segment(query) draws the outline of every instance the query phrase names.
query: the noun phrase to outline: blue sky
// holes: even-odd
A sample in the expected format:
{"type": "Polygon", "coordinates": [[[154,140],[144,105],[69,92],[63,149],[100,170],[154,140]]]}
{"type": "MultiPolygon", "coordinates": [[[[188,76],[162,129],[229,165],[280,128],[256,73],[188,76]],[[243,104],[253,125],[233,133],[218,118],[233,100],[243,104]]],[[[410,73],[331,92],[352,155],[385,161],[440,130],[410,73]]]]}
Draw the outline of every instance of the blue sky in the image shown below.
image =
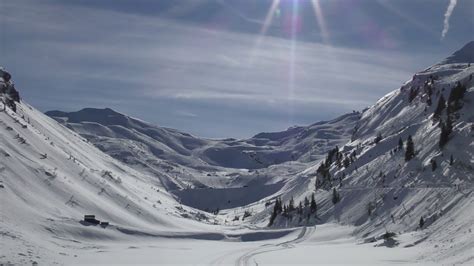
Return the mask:
{"type": "Polygon", "coordinates": [[[204,137],[249,137],[259,132],[281,130],[296,124],[302,125],[333,118],[343,113],[362,109],[411,78],[413,73],[441,60],[474,38],[474,0],[402,0],[398,1],[378,0],[188,0],[87,1],[83,0],[59,1],[0,1],[0,64],[12,73],[17,87],[25,100],[43,111],[57,109],[71,112],[86,107],[108,107],[162,126],[172,127],[204,137]],[[450,15],[445,17],[451,2],[450,15]]]}

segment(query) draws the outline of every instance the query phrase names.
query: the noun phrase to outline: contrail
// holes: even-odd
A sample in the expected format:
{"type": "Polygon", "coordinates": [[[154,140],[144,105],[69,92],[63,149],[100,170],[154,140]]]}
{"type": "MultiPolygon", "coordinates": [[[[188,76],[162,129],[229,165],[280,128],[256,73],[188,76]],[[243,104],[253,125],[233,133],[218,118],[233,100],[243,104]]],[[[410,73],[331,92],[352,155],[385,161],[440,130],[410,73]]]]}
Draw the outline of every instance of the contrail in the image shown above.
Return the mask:
{"type": "Polygon", "coordinates": [[[447,9],[445,14],[444,15],[444,26],[441,36],[442,34],[441,39],[444,39],[449,29],[449,20],[455,7],[457,3],[457,0],[450,0],[450,2],[447,9]]]}

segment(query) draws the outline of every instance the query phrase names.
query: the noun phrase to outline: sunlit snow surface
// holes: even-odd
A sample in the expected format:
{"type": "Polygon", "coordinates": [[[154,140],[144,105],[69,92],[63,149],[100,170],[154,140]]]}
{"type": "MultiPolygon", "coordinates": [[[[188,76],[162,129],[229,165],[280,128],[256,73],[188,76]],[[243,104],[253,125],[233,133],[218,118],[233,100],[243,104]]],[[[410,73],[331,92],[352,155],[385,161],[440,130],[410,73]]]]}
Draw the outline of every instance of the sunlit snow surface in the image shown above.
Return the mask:
{"type": "Polygon", "coordinates": [[[362,113],[349,114],[333,120],[277,133],[263,133],[247,140],[210,140],[197,138],[175,130],[152,127],[141,121],[122,116],[107,125],[107,121],[63,121],[62,125],[25,103],[19,104],[16,115],[8,108],[0,114],[0,263],[21,265],[88,264],[201,264],[205,265],[338,264],[382,265],[389,264],[472,264],[474,260],[474,196],[473,191],[474,137],[474,84],[471,78],[474,68],[456,58],[448,64],[438,65],[417,74],[400,89],[393,91],[362,113]],[[335,207],[331,201],[331,192],[320,189],[316,192],[318,219],[313,218],[308,222],[279,217],[272,228],[266,227],[272,207],[264,205],[279,195],[286,204],[292,196],[297,202],[314,192],[315,171],[328,150],[336,145],[346,152],[357,151],[357,160],[346,169],[331,168],[331,175],[337,177],[344,171],[346,175],[340,188],[341,200],[335,207]],[[433,87],[448,98],[449,92],[458,80],[468,87],[451,139],[441,153],[438,147],[439,129],[431,115],[438,102],[435,97],[431,107],[426,106],[426,96],[421,91],[410,104],[408,97],[410,87],[422,86],[431,75],[438,76],[433,87]],[[391,152],[401,136],[404,140],[409,134],[414,138],[417,156],[408,163],[403,160],[403,153],[391,152]],[[99,220],[111,222],[106,228],[80,222],[85,214],[95,214],[99,220]],[[396,243],[384,241],[380,236],[387,231],[396,232],[396,243]],[[438,169],[433,172],[429,163],[431,158],[437,158],[438,169]],[[423,216],[427,222],[424,230],[418,230],[418,221],[423,216]],[[372,216],[367,216],[368,203],[376,204],[372,216]],[[217,215],[202,210],[207,207],[221,209],[217,215]],[[387,176],[383,185],[378,177],[380,170],[387,176]],[[376,145],[373,140],[379,132],[384,138],[376,145]],[[251,216],[242,221],[245,210],[251,212],[251,216]],[[451,153],[455,159],[453,165],[448,164],[451,153]]]}

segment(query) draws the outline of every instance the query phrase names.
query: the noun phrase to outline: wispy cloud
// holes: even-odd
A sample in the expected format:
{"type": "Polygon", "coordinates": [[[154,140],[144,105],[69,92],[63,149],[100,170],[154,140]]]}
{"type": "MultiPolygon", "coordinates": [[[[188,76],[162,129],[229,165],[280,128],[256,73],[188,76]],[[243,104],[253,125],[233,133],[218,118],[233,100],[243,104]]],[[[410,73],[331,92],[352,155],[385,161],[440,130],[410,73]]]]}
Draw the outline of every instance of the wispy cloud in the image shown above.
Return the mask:
{"type": "Polygon", "coordinates": [[[90,106],[110,107],[171,127],[181,128],[192,125],[187,122],[192,113],[194,132],[200,135],[215,136],[205,130],[211,130],[216,121],[230,123],[225,117],[234,117],[227,132],[219,131],[222,137],[228,133],[233,136],[281,128],[297,123],[309,123],[371,104],[388,91],[396,88],[412,74],[414,58],[394,52],[371,51],[347,48],[336,48],[314,43],[299,43],[295,53],[295,89],[293,98],[288,99],[289,59],[291,43],[287,40],[270,37],[266,38],[256,52],[251,52],[257,36],[239,33],[216,31],[166,20],[154,17],[81,7],[64,8],[31,2],[27,4],[14,1],[3,4],[11,11],[5,14],[5,39],[3,43],[6,52],[2,60],[13,74],[25,98],[43,109],[67,109],[90,106]],[[291,119],[288,110],[290,104],[295,105],[295,116],[291,119]],[[248,119],[249,115],[257,122],[251,128],[248,119]],[[172,110],[187,110],[185,113],[172,110]]]}
{"type": "Polygon", "coordinates": [[[198,115],[194,113],[183,110],[180,110],[176,111],[176,114],[180,116],[191,118],[195,118],[199,116],[198,115]]]}
{"type": "Polygon", "coordinates": [[[457,3],[457,0],[450,0],[450,2],[446,11],[444,15],[444,23],[443,21],[444,26],[441,35],[441,39],[444,39],[449,30],[450,25],[449,22],[451,16],[457,3]]]}

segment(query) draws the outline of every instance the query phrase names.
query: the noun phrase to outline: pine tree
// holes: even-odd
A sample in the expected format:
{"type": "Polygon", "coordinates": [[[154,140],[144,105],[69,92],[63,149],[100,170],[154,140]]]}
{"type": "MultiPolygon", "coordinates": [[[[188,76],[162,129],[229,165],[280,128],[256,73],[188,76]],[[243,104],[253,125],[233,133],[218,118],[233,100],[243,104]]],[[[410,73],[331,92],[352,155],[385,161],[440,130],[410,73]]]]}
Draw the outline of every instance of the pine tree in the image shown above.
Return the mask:
{"type": "Polygon", "coordinates": [[[340,197],[336,189],[337,188],[333,188],[332,200],[333,204],[337,204],[340,200],[340,197]]]}
{"type": "Polygon", "coordinates": [[[462,105],[460,101],[462,100],[466,92],[467,88],[459,82],[458,81],[456,85],[451,91],[448,100],[448,113],[450,114],[455,112],[461,109],[462,105]]]}
{"type": "Polygon", "coordinates": [[[343,161],[343,164],[345,168],[349,167],[350,163],[350,159],[347,157],[345,157],[343,161]]]}
{"type": "Polygon", "coordinates": [[[451,153],[449,165],[452,166],[454,162],[454,159],[452,154],[451,153]]]}
{"type": "Polygon", "coordinates": [[[282,212],[282,208],[281,201],[278,197],[275,201],[274,208],[271,216],[270,219],[268,226],[272,226],[278,214],[280,214],[282,212]]]}
{"type": "Polygon", "coordinates": [[[424,217],[421,217],[419,223],[419,228],[422,229],[425,223],[424,219],[422,218],[424,217]]]}
{"type": "Polygon", "coordinates": [[[305,197],[304,200],[304,206],[305,208],[309,207],[310,203],[307,197],[305,197]]]}
{"type": "Polygon", "coordinates": [[[453,127],[452,125],[452,121],[450,117],[451,116],[448,116],[446,122],[447,123],[440,123],[441,127],[441,130],[439,142],[439,147],[442,148],[446,145],[449,140],[449,136],[452,132],[453,127]]]}
{"type": "Polygon", "coordinates": [[[303,205],[301,201],[300,200],[297,210],[297,211],[300,216],[303,212],[303,205]]]}
{"type": "Polygon", "coordinates": [[[403,148],[403,141],[401,137],[400,136],[398,143],[398,150],[402,150],[403,148]]]}
{"type": "Polygon", "coordinates": [[[315,199],[314,192],[311,197],[310,209],[310,213],[316,213],[317,209],[317,207],[315,199]]]}
{"type": "Polygon", "coordinates": [[[437,163],[435,159],[433,157],[430,161],[431,163],[432,171],[435,171],[437,167],[437,163]]]}
{"type": "Polygon", "coordinates": [[[436,120],[439,120],[441,116],[442,112],[446,107],[446,101],[443,96],[443,94],[441,94],[440,98],[439,98],[437,107],[434,112],[433,118],[436,120]]]}
{"type": "Polygon", "coordinates": [[[414,144],[411,135],[409,135],[407,139],[406,145],[405,160],[405,161],[409,161],[413,158],[415,157],[415,153],[414,144]]]}
{"type": "Polygon", "coordinates": [[[375,139],[374,140],[375,145],[376,144],[380,142],[383,138],[381,133],[378,133],[375,139]]]}
{"type": "Polygon", "coordinates": [[[294,200],[292,196],[288,205],[288,211],[290,212],[295,210],[294,201],[294,200]]]}

